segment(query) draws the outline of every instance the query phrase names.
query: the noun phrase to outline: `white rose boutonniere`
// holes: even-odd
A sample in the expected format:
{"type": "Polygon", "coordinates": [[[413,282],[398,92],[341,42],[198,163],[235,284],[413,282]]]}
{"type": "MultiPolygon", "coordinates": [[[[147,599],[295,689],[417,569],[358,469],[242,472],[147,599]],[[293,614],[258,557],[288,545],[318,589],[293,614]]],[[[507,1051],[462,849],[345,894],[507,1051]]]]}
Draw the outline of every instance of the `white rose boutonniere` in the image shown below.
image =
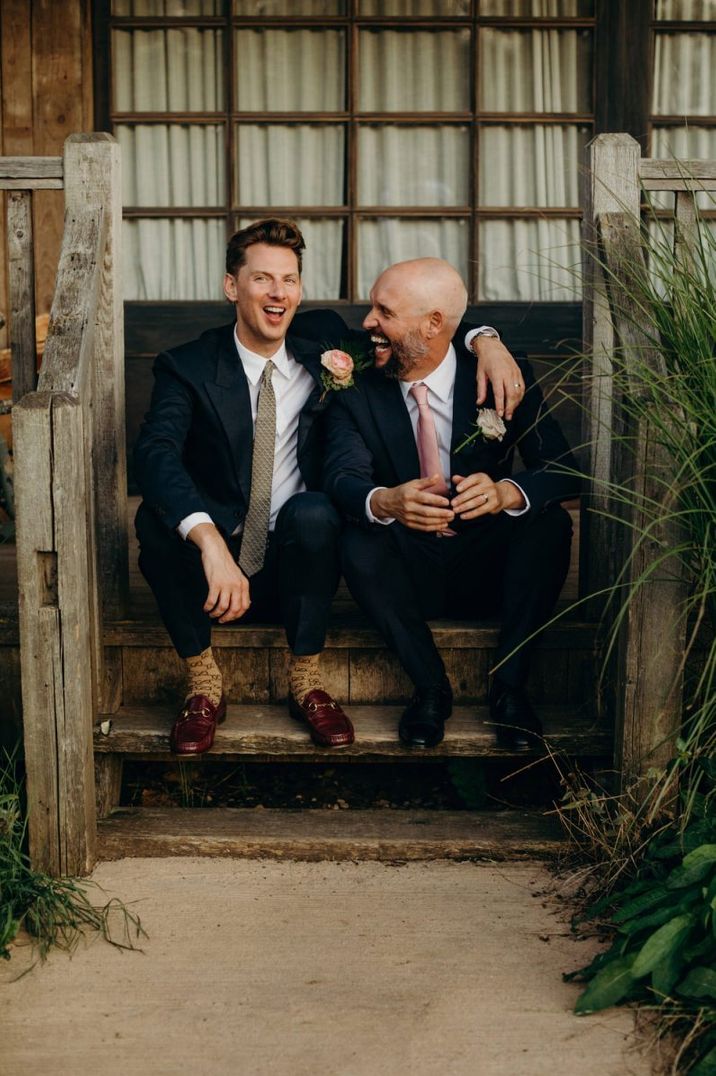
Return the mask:
{"type": "Polygon", "coordinates": [[[490,408],[479,408],[474,422],[475,430],[466,437],[455,451],[459,452],[479,439],[486,441],[502,441],[507,431],[505,423],[495,410],[490,408]]]}

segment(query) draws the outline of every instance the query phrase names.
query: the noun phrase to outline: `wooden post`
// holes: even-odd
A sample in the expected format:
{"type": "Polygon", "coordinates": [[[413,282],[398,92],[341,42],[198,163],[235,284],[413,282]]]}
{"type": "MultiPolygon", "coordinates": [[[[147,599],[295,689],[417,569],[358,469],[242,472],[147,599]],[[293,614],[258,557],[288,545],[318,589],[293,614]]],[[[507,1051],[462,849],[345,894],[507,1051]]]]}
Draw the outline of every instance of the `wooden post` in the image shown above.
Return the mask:
{"type": "Polygon", "coordinates": [[[128,592],[127,498],[125,420],[123,288],[121,254],[122,209],[120,152],[118,143],[108,133],[70,135],[65,144],[64,166],[66,214],[79,213],[93,207],[102,208],[107,226],[107,238],[94,337],[92,435],[94,470],[93,490],[95,511],[99,587],[104,617],[117,618],[126,615],[128,592]]]}
{"type": "MultiPolygon", "coordinates": [[[[615,724],[616,764],[623,783],[644,775],[650,767],[662,767],[673,757],[675,740],[680,731],[682,716],[683,659],[686,633],[685,610],[687,591],[684,567],[676,553],[664,558],[664,550],[673,550],[681,544],[680,526],[669,517],[675,505],[664,502],[674,462],[646,412],[640,418],[628,420],[622,466],[613,477],[634,491],[626,521],[630,535],[627,584],[631,592],[625,618],[621,626],[615,675],[617,680],[615,724]],[[661,505],[662,516],[654,520],[654,504],[661,505]]],[[[647,275],[640,240],[638,220],[622,212],[601,214],[599,223],[612,315],[627,376],[626,392],[638,403],[643,390],[639,377],[629,373],[645,367],[655,376],[666,379],[665,360],[653,345],[649,323],[637,299],[647,275]]]]}
{"type": "Polygon", "coordinates": [[[92,604],[86,523],[88,496],[85,462],[85,436],[82,405],[76,398],[64,393],[28,393],[14,410],[14,433],[16,453],[16,507],[24,733],[27,774],[30,855],[34,866],[53,874],[83,875],[92,869],[95,858],[96,824],[94,794],[92,727],[94,714],[93,681],[87,658],[91,652],[92,604]]]}
{"type": "MultiPolygon", "coordinates": [[[[583,239],[586,250],[584,265],[583,332],[585,352],[591,355],[591,370],[587,371],[584,389],[585,441],[588,447],[591,490],[582,500],[580,552],[580,588],[583,595],[598,594],[616,579],[618,553],[614,541],[614,526],[606,517],[609,507],[608,484],[612,477],[612,436],[614,413],[611,355],[614,345],[614,336],[604,273],[599,263],[597,217],[602,212],[626,212],[638,219],[640,204],[639,172],[640,146],[631,136],[623,134],[601,134],[587,146],[583,239]]],[[[597,596],[590,604],[590,615],[598,615],[604,601],[597,596]]]]}
{"type": "Polygon", "coordinates": [[[10,316],[10,341],[12,360],[12,402],[18,402],[26,393],[34,391],[36,383],[35,298],[34,289],[34,257],[32,219],[32,195],[30,191],[9,191],[7,197],[8,251],[10,316]]]}

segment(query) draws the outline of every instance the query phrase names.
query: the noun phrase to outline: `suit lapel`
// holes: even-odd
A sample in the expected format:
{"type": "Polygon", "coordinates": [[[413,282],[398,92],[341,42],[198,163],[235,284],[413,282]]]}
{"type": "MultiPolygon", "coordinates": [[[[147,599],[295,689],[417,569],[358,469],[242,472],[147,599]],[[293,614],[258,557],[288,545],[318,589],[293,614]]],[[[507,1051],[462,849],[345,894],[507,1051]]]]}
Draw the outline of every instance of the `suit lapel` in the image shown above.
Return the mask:
{"type": "Polygon", "coordinates": [[[253,426],[248,382],[234,343],[234,326],[226,326],[221,336],[218,349],[215,381],[205,381],[205,388],[227,436],[238,481],[245,500],[248,505],[250,491],[253,438],[253,426]]]}
{"type": "Polygon", "coordinates": [[[476,378],[476,365],[473,358],[463,358],[458,355],[456,367],[456,373],[453,398],[453,414],[451,444],[451,458],[454,454],[456,449],[473,430],[477,411],[476,398],[477,391],[476,378]]]}
{"type": "Polygon", "coordinates": [[[322,412],[327,404],[327,399],[321,400],[323,389],[321,381],[320,345],[314,342],[307,341],[289,334],[286,340],[287,352],[310,373],[314,381],[314,385],[301,411],[299,418],[297,437],[297,457],[299,461],[316,416],[322,412]]]}
{"type": "Polygon", "coordinates": [[[389,378],[376,371],[371,371],[361,383],[359,391],[364,391],[378,429],[387,449],[400,483],[407,482],[420,476],[420,465],[413,428],[398,380],[389,378]]]}

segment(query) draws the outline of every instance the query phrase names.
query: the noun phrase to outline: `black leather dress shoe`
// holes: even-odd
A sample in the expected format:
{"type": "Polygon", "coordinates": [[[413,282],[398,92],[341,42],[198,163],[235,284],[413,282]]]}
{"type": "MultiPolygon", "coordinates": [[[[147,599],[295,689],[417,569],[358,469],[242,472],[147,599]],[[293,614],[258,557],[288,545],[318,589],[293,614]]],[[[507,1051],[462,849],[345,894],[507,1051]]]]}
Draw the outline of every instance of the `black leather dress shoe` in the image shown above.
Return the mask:
{"type": "Polygon", "coordinates": [[[452,710],[452,692],[449,682],[446,677],[440,685],[416,691],[411,701],[402,716],[399,725],[399,738],[407,747],[430,748],[441,742],[444,736],[444,722],[450,717],[452,710]]]}
{"type": "Polygon", "coordinates": [[[543,747],[541,722],[535,713],[523,689],[510,687],[494,679],[491,687],[489,699],[490,719],[494,723],[497,745],[501,748],[514,751],[534,750],[543,747]]]}

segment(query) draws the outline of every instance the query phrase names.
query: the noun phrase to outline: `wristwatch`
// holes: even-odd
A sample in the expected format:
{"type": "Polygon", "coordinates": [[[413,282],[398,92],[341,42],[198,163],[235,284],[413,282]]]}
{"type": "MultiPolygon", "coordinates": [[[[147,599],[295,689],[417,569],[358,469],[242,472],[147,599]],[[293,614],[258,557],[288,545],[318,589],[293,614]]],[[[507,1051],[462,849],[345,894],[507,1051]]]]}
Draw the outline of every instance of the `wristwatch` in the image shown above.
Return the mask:
{"type": "Polygon", "coordinates": [[[476,330],[476,336],[484,336],[500,340],[500,335],[494,327],[488,326],[482,326],[476,330]]]}

